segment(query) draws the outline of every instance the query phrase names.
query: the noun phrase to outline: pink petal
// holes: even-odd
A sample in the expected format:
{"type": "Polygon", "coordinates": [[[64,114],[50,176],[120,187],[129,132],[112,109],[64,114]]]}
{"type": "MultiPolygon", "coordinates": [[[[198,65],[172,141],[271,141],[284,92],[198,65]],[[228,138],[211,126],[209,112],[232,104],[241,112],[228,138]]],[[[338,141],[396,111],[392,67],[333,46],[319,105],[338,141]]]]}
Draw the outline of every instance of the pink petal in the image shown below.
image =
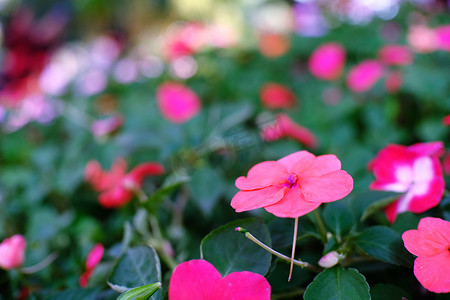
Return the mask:
{"type": "Polygon", "coordinates": [[[314,176],[320,176],[332,172],[336,171],[341,169],[341,162],[335,155],[329,154],[327,155],[322,155],[318,156],[313,160],[311,165],[308,166],[308,169],[301,171],[301,174],[298,175],[307,177],[314,176]]]}
{"type": "Polygon", "coordinates": [[[289,173],[303,171],[301,170],[308,169],[310,165],[314,162],[315,155],[305,150],[303,150],[291,154],[280,159],[277,162],[285,166],[287,169],[289,173]]]}
{"type": "Polygon", "coordinates": [[[288,115],[284,114],[279,114],[277,117],[276,126],[279,127],[282,132],[287,136],[298,141],[308,147],[315,147],[317,144],[317,139],[311,131],[304,127],[295,123],[288,115]]]}
{"type": "Polygon", "coordinates": [[[296,187],[297,188],[291,188],[282,199],[278,202],[274,204],[263,207],[268,211],[278,217],[287,218],[294,218],[299,217],[308,213],[320,206],[320,202],[316,203],[307,201],[306,202],[300,188],[296,187]]]}
{"type": "Polygon", "coordinates": [[[117,158],[114,162],[112,166],[110,171],[103,171],[100,164],[96,161],[92,161],[88,162],[85,171],[85,176],[86,180],[93,185],[94,189],[100,192],[106,190],[110,189],[119,184],[122,180],[126,173],[127,165],[123,158],[117,158]]]}
{"type": "Polygon", "coordinates": [[[131,200],[133,196],[132,192],[126,189],[121,185],[118,186],[110,190],[104,192],[99,195],[99,203],[103,206],[107,208],[114,208],[122,206],[126,204],[131,200]]]}
{"type": "Polygon", "coordinates": [[[320,79],[327,80],[334,80],[338,78],[342,73],[345,63],[345,57],[346,55],[345,50],[340,44],[336,43],[328,43],[320,46],[313,52],[309,59],[308,63],[308,67],[311,73],[315,76],[320,79]]]}
{"type": "Polygon", "coordinates": [[[415,144],[408,147],[408,150],[422,156],[430,156],[439,155],[443,154],[444,150],[444,146],[443,142],[439,141],[435,141],[437,142],[419,143],[415,144]]]}
{"type": "Polygon", "coordinates": [[[224,277],[219,288],[211,299],[236,300],[270,300],[271,287],[265,277],[259,274],[246,271],[241,272],[234,272],[224,277]]]}
{"type": "Polygon", "coordinates": [[[242,190],[250,190],[259,189],[270,186],[282,184],[286,182],[289,175],[285,167],[277,162],[273,161],[265,161],[257,164],[250,169],[246,177],[242,176],[236,179],[235,183],[236,187],[242,190]]]}
{"type": "Polygon", "coordinates": [[[276,203],[281,200],[284,195],[289,189],[288,187],[276,186],[271,186],[259,190],[243,191],[238,192],[232,199],[231,206],[238,212],[246,211],[263,207],[276,203]]]}
{"type": "Polygon", "coordinates": [[[24,237],[20,234],[16,234],[4,240],[0,244],[0,268],[7,269],[11,269],[16,268],[22,265],[24,261],[25,257],[25,252],[27,243],[24,237]]]}
{"type": "Polygon", "coordinates": [[[86,269],[90,270],[95,268],[100,262],[103,256],[104,252],[104,248],[102,244],[96,244],[93,248],[88,254],[86,262],[86,269]]]}
{"type": "Polygon", "coordinates": [[[294,106],[296,101],[296,97],[295,94],[284,86],[276,83],[267,83],[260,89],[260,97],[262,102],[265,107],[270,109],[285,108],[290,108],[294,106]]]}
{"type": "Polygon", "coordinates": [[[386,45],[379,51],[378,56],[381,62],[387,65],[407,65],[411,63],[413,59],[413,56],[410,50],[407,46],[399,45],[386,45]]]}
{"type": "Polygon", "coordinates": [[[170,279],[168,295],[169,293],[169,300],[209,300],[216,299],[212,297],[220,287],[222,278],[220,273],[215,268],[212,264],[204,260],[191,260],[179,264],[174,270],[170,279]]]}
{"type": "Polygon", "coordinates": [[[414,266],[414,273],[416,277],[423,287],[432,292],[437,293],[450,293],[450,250],[445,251],[440,253],[439,254],[427,257],[423,256],[419,256],[415,261],[414,266]]]}
{"type": "Polygon", "coordinates": [[[317,203],[332,202],[340,199],[348,195],[353,190],[353,178],[345,171],[339,170],[317,177],[300,177],[298,183],[301,191],[304,196],[305,201],[317,203]]]}
{"type": "Polygon", "coordinates": [[[370,90],[383,75],[384,71],[383,65],[379,62],[375,60],[365,60],[352,68],[347,76],[347,87],[354,92],[364,92],[370,90]]]}
{"type": "Polygon", "coordinates": [[[163,173],[164,173],[164,167],[161,165],[157,163],[151,162],[147,163],[143,163],[137,166],[130,171],[127,175],[125,179],[125,180],[129,180],[131,181],[138,186],[141,186],[144,177],[149,176],[159,175],[163,173]]]}

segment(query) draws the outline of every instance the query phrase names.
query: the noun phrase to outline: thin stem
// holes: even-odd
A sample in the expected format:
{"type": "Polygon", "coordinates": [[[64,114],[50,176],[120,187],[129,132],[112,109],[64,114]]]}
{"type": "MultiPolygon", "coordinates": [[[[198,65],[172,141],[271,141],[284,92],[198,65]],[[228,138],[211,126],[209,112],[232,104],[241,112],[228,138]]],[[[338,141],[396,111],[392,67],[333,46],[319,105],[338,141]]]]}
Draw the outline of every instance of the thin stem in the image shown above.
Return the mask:
{"type": "Polygon", "coordinates": [[[30,274],[35,273],[45,268],[49,265],[56,259],[58,255],[54,252],[48,256],[38,263],[32,266],[24,268],[21,269],[21,272],[25,274],[30,274]]]}
{"type": "MultiPolygon", "coordinates": [[[[263,243],[256,238],[249,232],[245,229],[240,227],[238,227],[234,230],[244,233],[245,237],[249,239],[259,246],[261,247],[270,253],[280,258],[289,262],[291,261],[291,258],[276,251],[263,243]]],[[[303,261],[294,259],[292,263],[303,268],[306,268],[314,272],[319,273],[323,270],[315,266],[303,261]]]]}
{"type": "Polygon", "coordinates": [[[328,241],[327,240],[327,236],[325,227],[321,217],[317,210],[318,209],[314,210],[314,214],[317,222],[317,226],[320,234],[321,235],[324,242],[328,241]]]}
{"type": "Polygon", "coordinates": [[[295,218],[294,228],[293,241],[291,257],[290,270],[289,272],[288,283],[291,279],[293,268],[293,262],[295,254],[295,250],[296,246],[298,229],[298,218],[299,217],[295,218]]]}

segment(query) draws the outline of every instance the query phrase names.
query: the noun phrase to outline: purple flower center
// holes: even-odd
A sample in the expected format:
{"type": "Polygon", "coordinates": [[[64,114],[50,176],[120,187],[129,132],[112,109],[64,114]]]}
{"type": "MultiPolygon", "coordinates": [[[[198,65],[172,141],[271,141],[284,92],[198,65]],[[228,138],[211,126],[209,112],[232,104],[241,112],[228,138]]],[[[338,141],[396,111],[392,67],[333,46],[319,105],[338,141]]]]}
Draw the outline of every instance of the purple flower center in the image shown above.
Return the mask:
{"type": "Polygon", "coordinates": [[[293,173],[291,173],[290,175],[289,173],[288,180],[288,181],[291,185],[291,186],[297,182],[297,175],[293,173]]]}

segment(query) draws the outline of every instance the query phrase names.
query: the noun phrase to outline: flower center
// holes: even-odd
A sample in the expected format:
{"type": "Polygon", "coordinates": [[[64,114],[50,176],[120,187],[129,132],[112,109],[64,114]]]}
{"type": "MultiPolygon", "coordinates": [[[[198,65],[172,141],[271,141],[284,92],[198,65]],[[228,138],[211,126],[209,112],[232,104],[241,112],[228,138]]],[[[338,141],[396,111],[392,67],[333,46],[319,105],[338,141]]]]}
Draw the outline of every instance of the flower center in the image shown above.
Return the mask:
{"type": "Polygon", "coordinates": [[[291,173],[290,175],[289,173],[288,180],[289,184],[291,184],[291,188],[297,181],[297,175],[293,173],[291,173]]]}

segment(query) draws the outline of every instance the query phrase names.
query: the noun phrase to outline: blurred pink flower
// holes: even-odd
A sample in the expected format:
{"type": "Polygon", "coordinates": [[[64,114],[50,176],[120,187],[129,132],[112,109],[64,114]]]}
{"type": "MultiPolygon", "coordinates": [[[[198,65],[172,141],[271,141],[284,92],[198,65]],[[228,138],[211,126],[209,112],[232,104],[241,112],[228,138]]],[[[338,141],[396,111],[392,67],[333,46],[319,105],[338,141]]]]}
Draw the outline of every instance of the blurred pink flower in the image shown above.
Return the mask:
{"type": "Polygon", "coordinates": [[[295,94],[283,85],[275,83],[266,83],[261,87],[260,92],[260,97],[262,102],[265,107],[270,109],[285,108],[290,108],[294,106],[297,98],[295,94]]]}
{"type": "Polygon", "coordinates": [[[201,102],[195,92],[188,87],[178,83],[172,82],[166,82],[159,86],[156,92],[156,97],[159,108],[163,116],[170,121],[174,123],[183,123],[189,120],[199,112],[201,108],[201,102]]]}
{"type": "Polygon", "coordinates": [[[80,276],[79,281],[80,286],[82,287],[86,287],[88,286],[88,282],[95,268],[100,262],[103,256],[104,252],[104,248],[102,244],[96,244],[91,250],[88,254],[85,266],[86,269],[84,273],[80,276]]]}
{"type": "Polygon", "coordinates": [[[123,124],[123,117],[120,115],[114,115],[104,119],[94,121],[91,126],[91,132],[92,132],[94,136],[99,137],[112,133],[118,130],[123,124]]]}
{"type": "Polygon", "coordinates": [[[403,81],[403,77],[401,72],[399,71],[391,71],[387,73],[385,80],[385,84],[386,90],[390,93],[395,93],[401,88],[403,81]]]}
{"type": "Polygon", "coordinates": [[[434,30],[426,26],[422,25],[415,25],[410,27],[407,36],[407,40],[409,44],[416,52],[423,53],[427,53],[436,50],[438,42],[436,34],[434,30]]]}
{"type": "Polygon", "coordinates": [[[442,124],[446,126],[450,126],[450,115],[445,115],[447,116],[443,117],[442,122],[442,124]]]}
{"type": "Polygon", "coordinates": [[[288,37],[282,34],[269,32],[261,34],[259,38],[259,50],[264,57],[272,58],[276,58],[281,56],[285,54],[289,50],[290,46],[290,41],[288,37]]]}
{"type": "Polygon", "coordinates": [[[345,65],[346,55],[345,48],[344,50],[343,46],[337,43],[327,43],[318,47],[312,54],[309,59],[308,64],[309,69],[311,73],[315,76],[320,79],[327,80],[334,80],[341,76],[345,65]]]}
{"type": "Polygon", "coordinates": [[[341,169],[341,163],[335,155],[326,155],[316,156],[304,150],[289,155],[277,161],[266,161],[255,165],[249,171],[247,177],[242,176],[236,179],[235,185],[240,191],[232,198],[231,205],[237,212],[241,212],[264,207],[266,211],[278,217],[296,218],[306,214],[319,207],[321,203],[336,201],[348,195],[353,190],[353,179],[349,174],[341,169]]]}
{"type": "Polygon", "coordinates": [[[375,84],[383,75],[384,69],[381,63],[375,60],[365,60],[352,68],[347,76],[347,87],[354,92],[364,92],[370,90],[375,84]]]}
{"type": "Polygon", "coordinates": [[[445,26],[440,26],[435,28],[434,31],[436,36],[437,44],[437,48],[440,50],[450,51],[450,25],[443,25],[445,26]]]}
{"type": "Polygon", "coordinates": [[[386,65],[391,65],[402,66],[411,64],[413,60],[413,56],[410,50],[407,46],[399,45],[385,45],[378,53],[378,57],[381,62],[386,65]]]}
{"type": "Polygon", "coordinates": [[[306,128],[295,123],[288,115],[284,114],[278,114],[276,117],[275,122],[266,126],[261,129],[261,134],[262,138],[266,141],[272,141],[280,139],[286,137],[296,140],[302,144],[308,147],[313,148],[317,146],[317,139],[311,131],[306,128]]]}
{"type": "Polygon", "coordinates": [[[386,216],[390,222],[394,222],[396,218],[397,214],[408,211],[415,213],[421,213],[439,204],[444,192],[444,180],[442,174],[442,169],[437,156],[443,153],[443,142],[430,142],[428,143],[419,143],[408,147],[400,145],[391,144],[381,150],[378,154],[369,164],[368,169],[374,172],[375,180],[370,185],[371,189],[397,192],[404,193],[399,199],[388,205],[385,209],[386,216]]]}
{"type": "Polygon", "coordinates": [[[414,262],[414,274],[423,287],[432,292],[437,293],[450,293],[450,222],[437,218],[427,217],[420,220],[417,230],[409,230],[404,232],[402,236],[406,249],[417,257],[414,262]]]}
{"type": "Polygon", "coordinates": [[[100,192],[99,201],[102,206],[109,208],[119,207],[128,203],[132,198],[136,189],[140,189],[145,176],[159,175],[163,173],[164,169],[160,164],[152,162],[144,163],[141,164],[132,169],[129,173],[126,173],[127,165],[123,158],[117,158],[113,164],[110,171],[103,171],[98,161],[92,160],[87,163],[85,170],[85,180],[91,184],[97,192],[100,192]]]}
{"type": "Polygon", "coordinates": [[[247,271],[229,273],[224,279],[214,266],[205,260],[199,259],[184,262],[178,265],[174,270],[170,279],[168,295],[169,300],[208,300],[212,299],[217,300],[242,300],[246,299],[259,300],[270,300],[271,287],[265,277],[259,274],[247,271]]]}
{"type": "Polygon", "coordinates": [[[202,24],[197,22],[187,23],[183,23],[179,22],[171,25],[167,33],[164,37],[164,47],[163,51],[168,60],[172,60],[182,56],[188,56],[193,54],[197,52],[201,49],[206,46],[206,33],[205,26],[202,24]]]}
{"type": "Polygon", "coordinates": [[[12,269],[19,267],[23,264],[25,257],[26,244],[27,244],[25,239],[22,235],[16,234],[4,240],[0,243],[0,267],[7,270],[12,269]]]}

